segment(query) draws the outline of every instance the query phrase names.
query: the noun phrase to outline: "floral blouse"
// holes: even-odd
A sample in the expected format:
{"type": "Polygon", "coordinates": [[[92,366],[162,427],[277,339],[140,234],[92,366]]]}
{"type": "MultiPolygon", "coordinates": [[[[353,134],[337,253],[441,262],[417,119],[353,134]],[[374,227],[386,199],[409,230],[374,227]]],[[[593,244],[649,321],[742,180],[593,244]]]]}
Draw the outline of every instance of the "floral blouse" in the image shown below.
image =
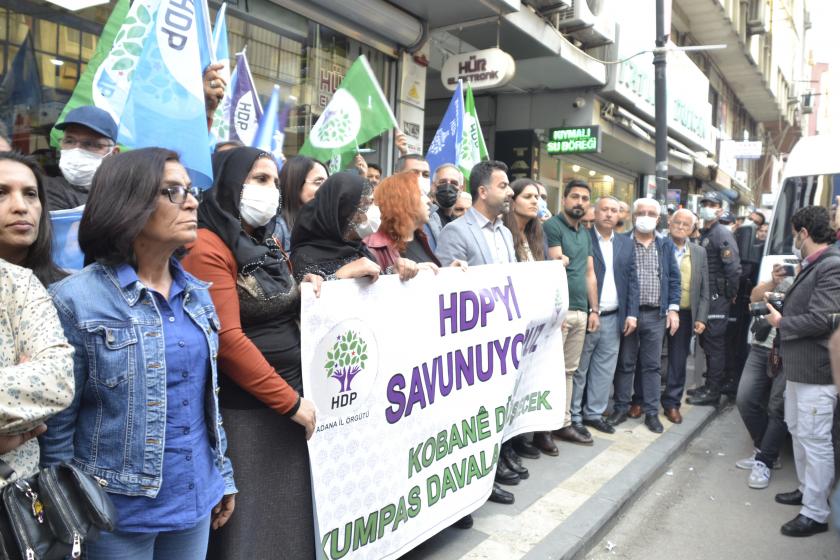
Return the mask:
{"type": "MultiPolygon", "coordinates": [[[[74,393],[73,350],[66,340],[55,309],[47,292],[31,271],[0,260],[0,436],[18,434],[31,430],[71,404],[74,393]]],[[[15,477],[27,477],[38,471],[39,447],[36,439],[31,439],[24,444],[0,456],[16,473],[15,477]]],[[[0,487],[9,482],[0,478],[0,487]]]]}

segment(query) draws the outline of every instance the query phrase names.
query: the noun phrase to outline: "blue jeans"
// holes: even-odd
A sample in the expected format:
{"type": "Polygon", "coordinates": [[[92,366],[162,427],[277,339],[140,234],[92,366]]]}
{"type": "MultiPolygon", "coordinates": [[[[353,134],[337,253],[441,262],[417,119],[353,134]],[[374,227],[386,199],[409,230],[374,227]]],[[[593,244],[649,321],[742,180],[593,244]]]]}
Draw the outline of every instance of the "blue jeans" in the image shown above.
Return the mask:
{"type": "Polygon", "coordinates": [[[128,533],[124,532],[102,533],[96,542],[84,545],[86,560],[204,560],[207,553],[210,525],[210,514],[193,528],[177,531],[142,533],[128,533]]]}
{"type": "Polygon", "coordinates": [[[630,335],[623,338],[615,378],[615,396],[614,410],[625,412],[629,409],[634,385],[634,374],[640,376],[644,415],[658,414],[661,378],[661,358],[663,339],[665,332],[665,317],[660,315],[659,309],[641,309],[639,315],[636,330],[630,335]]]}
{"type": "Polygon", "coordinates": [[[751,348],[741,376],[737,393],[736,401],[739,412],[753,442],[754,447],[762,451],[757,458],[770,467],[778,458],[787,434],[787,428],[784,417],[784,401],[785,377],[783,373],[772,379],[767,374],[770,349],[754,344],[751,348]]]}
{"type": "Polygon", "coordinates": [[[601,317],[599,330],[592,332],[587,332],[579,364],[574,376],[571,409],[572,422],[579,422],[583,419],[590,420],[600,419],[608,404],[610,387],[614,377],[621,336],[618,327],[618,313],[601,317]],[[586,407],[582,406],[584,390],[586,394],[586,407]]]}

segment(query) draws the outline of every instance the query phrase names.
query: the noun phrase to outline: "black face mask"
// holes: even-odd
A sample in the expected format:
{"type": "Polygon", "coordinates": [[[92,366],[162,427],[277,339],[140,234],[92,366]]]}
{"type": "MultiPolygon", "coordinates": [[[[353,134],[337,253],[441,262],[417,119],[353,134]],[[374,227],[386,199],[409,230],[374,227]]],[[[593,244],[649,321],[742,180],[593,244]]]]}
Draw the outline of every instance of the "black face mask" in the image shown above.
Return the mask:
{"type": "Polygon", "coordinates": [[[442,208],[447,209],[453,208],[459,195],[459,189],[455,186],[451,184],[446,184],[437,187],[435,194],[436,203],[442,208]]]}

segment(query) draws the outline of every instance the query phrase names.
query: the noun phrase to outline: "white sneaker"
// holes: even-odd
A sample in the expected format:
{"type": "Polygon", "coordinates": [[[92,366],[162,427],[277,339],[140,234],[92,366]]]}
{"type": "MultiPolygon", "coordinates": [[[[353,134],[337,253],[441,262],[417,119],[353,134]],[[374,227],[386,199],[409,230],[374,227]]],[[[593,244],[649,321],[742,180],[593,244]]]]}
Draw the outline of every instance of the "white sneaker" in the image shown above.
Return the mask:
{"type": "Polygon", "coordinates": [[[748,487],[755,489],[766,489],[769,485],[771,473],[770,469],[761,461],[754,461],[754,465],[748,479],[748,487]]]}
{"type": "Polygon", "coordinates": [[[740,460],[735,463],[736,468],[744,470],[752,470],[755,462],[755,456],[759,453],[759,449],[754,449],[754,453],[749,457],[740,460]]]}
{"type": "MultiPolygon", "coordinates": [[[[761,451],[757,449],[754,449],[754,455],[740,460],[735,463],[736,468],[744,470],[752,470],[755,462],[755,456],[761,451]]],[[[772,469],[777,470],[782,469],[782,462],[781,457],[778,457],[772,466],[772,469]]]]}

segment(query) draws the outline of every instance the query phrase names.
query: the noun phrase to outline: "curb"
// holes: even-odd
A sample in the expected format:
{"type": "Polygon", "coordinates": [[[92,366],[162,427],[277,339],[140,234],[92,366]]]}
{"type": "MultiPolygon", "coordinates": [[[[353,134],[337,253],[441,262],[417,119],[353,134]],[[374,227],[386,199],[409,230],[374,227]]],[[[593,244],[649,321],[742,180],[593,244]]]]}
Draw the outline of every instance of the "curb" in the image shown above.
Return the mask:
{"type": "Polygon", "coordinates": [[[523,560],[575,560],[581,558],[611,529],[618,517],[637,495],[644,491],[654,480],[656,473],[672,461],[717,416],[718,407],[694,407],[690,413],[685,415],[682,424],[672,426],[660,437],[593,495],[566,520],[529,551],[523,560]]]}

